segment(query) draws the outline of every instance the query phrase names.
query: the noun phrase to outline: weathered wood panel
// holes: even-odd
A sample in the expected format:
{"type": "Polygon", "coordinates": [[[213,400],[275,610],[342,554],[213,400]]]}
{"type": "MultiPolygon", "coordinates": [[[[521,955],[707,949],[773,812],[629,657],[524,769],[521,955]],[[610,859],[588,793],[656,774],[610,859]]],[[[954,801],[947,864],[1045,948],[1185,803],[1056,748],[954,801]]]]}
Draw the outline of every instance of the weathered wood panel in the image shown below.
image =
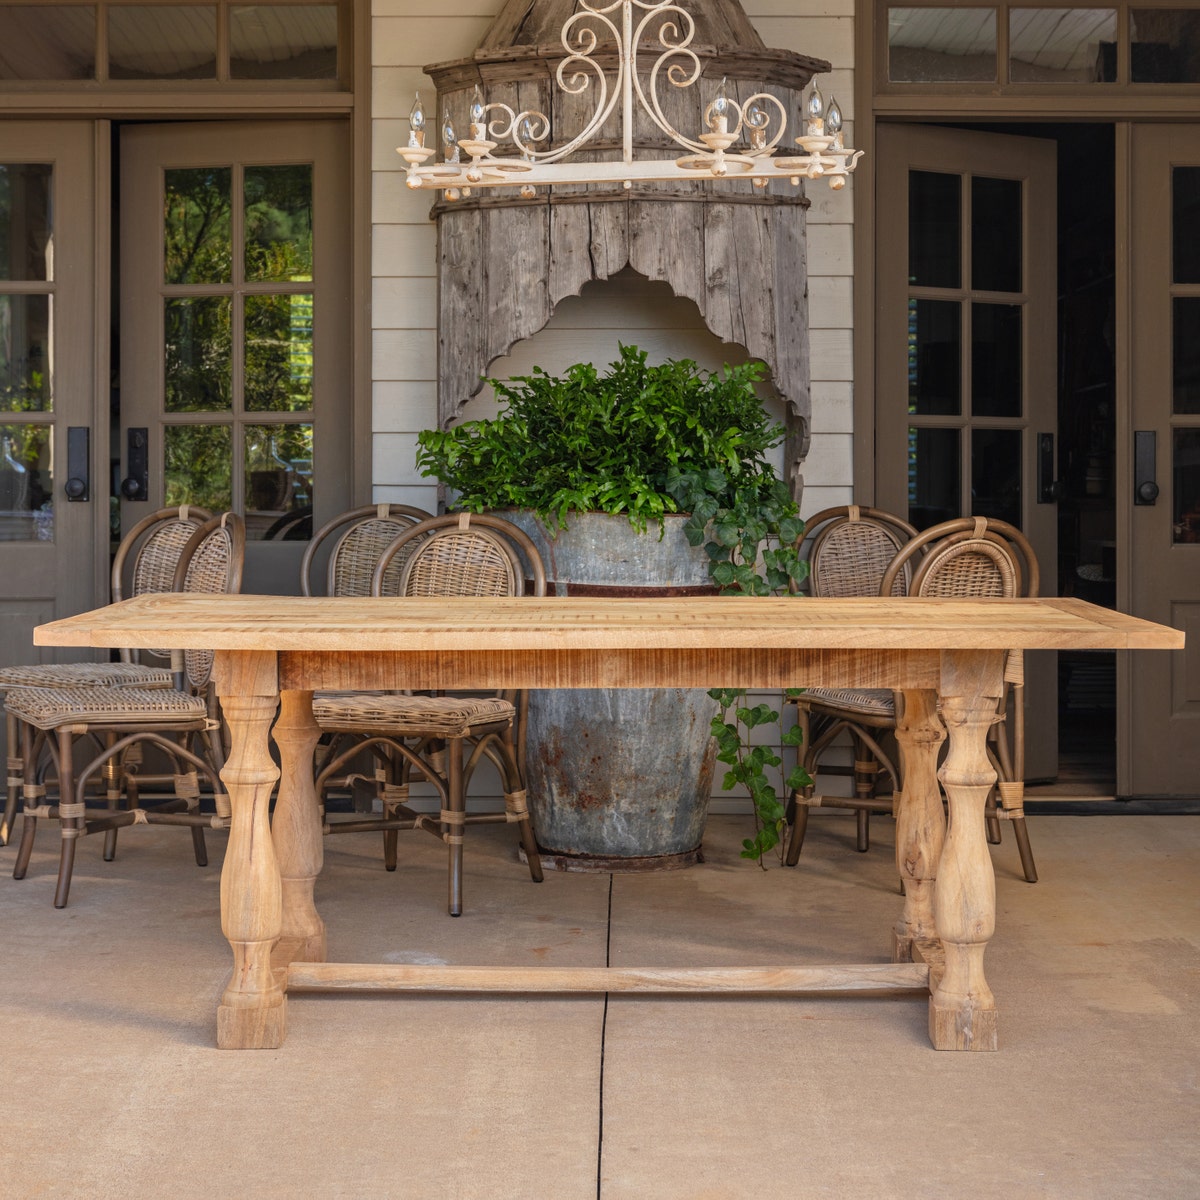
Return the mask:
{"type": "MultiPolygon", "coordinates": [[[[808,445],[810,415],[804,195],[783,180],[759,190],[743,181],[645,183],[627,191],[618,184],[566,185],[530,200],[513,189],[477,191],[460,203],[434,205],[439,227],[439,423],[448,425],[475,393],[494,358],[542,328],[562,298],[578,295],[586,282],[607,279],[628,266],[696,303],[710,332],[765,362],[789,415],[788,472],[792,479],[808,445]]],[[[439,90],[437,113],[448,107],[458,127],[465,128],[471,89],[479,82],[488,100],[550,115],[550,149],[565,146],[584,129],[598,102],[596,86],[574,94],[560,90],[552,72],[563,53],[559,31],[578,6],[574,0],[508,0],[472,58],[427,68],[439,90]]],[[[804,85],[829,64],[786,50],[768,50],[736,0],[682,0],[695,22],[695,46],[704,76],[691,88],[660,87],[665,120],[687,136],[696,137],[720,76],[728,75],[732,94],[742,100],[763,91],[777,98],[789,115],[799,112],[804,85]]],[[[673,157],[680,149],[647,113],[635,112],[635,153],[673,157]]],[[[621,129],[616,111],[577,157],[584,161],[619,153],[621,129]]],[[[638,76],[646,88],[658,24],[652,21],[638,76]]],[[[611,70],[603,35],[597,62],[611,70]]]]}

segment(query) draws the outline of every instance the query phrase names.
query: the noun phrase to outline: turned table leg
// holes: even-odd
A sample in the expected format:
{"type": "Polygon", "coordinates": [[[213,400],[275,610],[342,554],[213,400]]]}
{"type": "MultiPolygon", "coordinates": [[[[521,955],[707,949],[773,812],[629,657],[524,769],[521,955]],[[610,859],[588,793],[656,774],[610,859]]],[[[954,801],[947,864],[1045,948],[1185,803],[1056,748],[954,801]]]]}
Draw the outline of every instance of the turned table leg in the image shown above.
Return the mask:
{"type": "Polygon", "coordinates": [[[274,957],[277,969],[292,961],[324,962],[326,958],[326,928],[314,905],[314,885],[323,865],[323,832],[313,773],[314,751],[321,732],[312,715],[312,691],[282,691],[280,715],[274,727],[274,736],[281,758],[281,780],[271,827],[282,880],[282,935],[274,957]]]}
{"type": "Polygon", "coordinates": [[[934,892],[938,865],[945,839],[945,820],[937,773],[937,758],[947,732],[937,714],[937,696],[933,690],[907,690],[903,695],[903,710],[898,718],[896,734],[901,754],[902,792],[896,810],[896,863],[904,888],[904,910],[894,929],[892,962],[912,961],[914,942],[932,943],[937,937],[934,910],[934,892]]]}
{"type": "Polygon", "coordinates": [[[949,733],[949,753],[940,774],[949,804],[949,828],[937,872],[934,911],[945,957],[945,973],[930,999],[929,1023],[931,1042],[936,1049],[991,1050],[997,1049],[997,1015],[994,997],[983,973],[984,952],[995,927],[995,880],[985,834],[984,805],[995,775],[987,756],[986,740],[1002,691],[1003,651],[943,651],[940,713],[949,733]]]}
{"type": "Polygon", "coordinates": [[[219,1048],[276,1048],[282,1044],[286,1028],[286,996],[271,968],[271,953],[280,935],[282,905],[280,875],[269,823],[269,801],[279,773],[269,753],[269,733],[278,700],[276,658],[272,652],[217,652],[213,675],[231,736],[231,753],[220,775],[229,792],[232,816],[221,881],[222,931],[233,949],[233,971],[218,1008],[217,1041],[219,1048]]]}

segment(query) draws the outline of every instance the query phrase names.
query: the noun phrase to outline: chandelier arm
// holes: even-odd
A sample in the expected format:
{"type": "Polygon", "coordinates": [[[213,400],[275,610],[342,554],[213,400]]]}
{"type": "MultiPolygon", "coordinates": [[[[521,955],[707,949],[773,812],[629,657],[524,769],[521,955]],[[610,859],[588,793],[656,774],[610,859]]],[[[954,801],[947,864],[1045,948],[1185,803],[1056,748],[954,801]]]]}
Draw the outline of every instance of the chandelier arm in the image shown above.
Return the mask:
{"type": "Polygon", "coordinates": [[[620,94],[621,73],[619,69],[610,97],[608,77],[593,57],[598,45],[596,30],[584,25],[574,35],[571,28],[590,17],[595,17],[606,27],[616,43],[620,46],[620,35],[616,26],[605,14],[623,6],[622,0],[617,0],[603,9],[592,8],[586,0],[582,0],[583,7],[565,22],[561,32],[561,42],[568,55],[559,64],[555,74],[560,89],[567,94],[578,95],[591,85],[593,74],[597,82],[599,96],[595,110],[581,131],[568,143],[555,150],[543,151],[532,150],[519,136],[519,123],[526,115],[539,117],[549,133],[549,119],[541,112],[520,114],[514,120],[512,141],[528,158],[539,163],[552,163],[572,153],[591,139],[613,112],[620,94]],[[572,35],[578,40],[574,48],[571,43],[572,35]]]}
{"type": "Polygon", "coordinates": [[[765,115],[761,126],[756,126],[754,122],[745,116],[746,111],[757,102],[762,107],[761,102],[765,101],[774,106],[778,112],[780,123],[776,134],[765,142],[762,147],[741,151],[755,158],[769,156],[779,145],[786,131],[788,115],[786,107],[776,96],[765,92],[761,92],[748,97],[742,106],[739,114],[742,122],[752,128],[760,127],[770,129],[770,115],[765,115]]]}
{"type": "Polygon", "coordinates": [[[428,161],[436,151],[425,145],[417,98],[408,144],[396,148],[405,163],[408,188],[441,187],[449,199],[458,199],[458,188],[520,185],[523,199],[533,195],[535,184],[611,182],[656,181],[750,176],[757,187],[765,187],[768,177],[791,176],[793,183],[828,175],[831,188],[842,189],[863,153],[843,145],[839,111],[831,107],[832,134],[823,132],[823,101],[815,85],[806,106],[810,120],[795,141],[802,154],[774,156],[787,131],[788,111],[785,103],[768,91],[757,92],[740,103],[727,95],[725,79],[703,114],[697,141],[684,136],[668,119],[660,98],[663,74],[675,89],[693,88],[703,77],[704,64],[692,45],[697,26],[681,0],[575,0],[578,6],[560,30],[563,53],[553,75],[563,94],[596,101],[581,131],[558,149],[536,149],[553,134],[552,115],[531,108],[518,112],[503,102],[484,103],[477,84],[469,139],[449,137],[455,152],[442,163],[428,161]],[[639,107],[659,131],[687,153],[673,160],[634,159],[634,121],[639,107]],[[622,157],[587,164],[564,161],[593,141],[620,105],[622,157]],[[645,37],[648,57],[658,52],[649,67],[645,87],[638,73],[638,48],[645,37]],[[616,70],[605,71],[598,60],[601,46],[616,57],[616,70]],[[516,155],[492,156],[499,143],[511,144],[516,155]],[[471,157],[468,165],[459,161],[459,148],[471,157]]]}
{"type": "MultiPolygon", "coordinates": [[[[659,45],[665,48],[651,67],[649,82],[649,95],[644,91],[635,67],[632,71],[632,82],[641,106],[657,127],[678,145],[696,152],[706,152],[706,147],[700,142],[688,139],[673,127],[663,112],[658,96],[658,79],[663,66],[667,63],[667,76],[671,84],[677,88],[691,87],[701,77],[702,65],[697,54],[689,48],[695,31],[694,22],[690,14],[669,0],[649,8],[639,22],[632,40],[633,51],[630,57],[636,65],[636,47],[640,42],[642,32],[654,18],[673,13],[681,16],[685,31],[680,35],[675,21],[667,21],[657,30],[659,45]],[[691,71],[686,73],[682,63],[673,60],[678,58],[690,59],[691,71]],[[675,33],[679,40],[673,43],[667,39],[669,31],[675,33]]],[[[638,7],[650,7],[640,3],[638,7]]]]}
{"type": "Polygon", "coordinates": [[[489,136],[497,141],[515,140],[514,135],[518,116],[510,106],[502,102],[489,102],[484,108],[486,129],[489,136]],[[498,110],[507,116],[507,124],[503,124],[500,120],[491,118],[486,115],[493,110],[498,110]]]}

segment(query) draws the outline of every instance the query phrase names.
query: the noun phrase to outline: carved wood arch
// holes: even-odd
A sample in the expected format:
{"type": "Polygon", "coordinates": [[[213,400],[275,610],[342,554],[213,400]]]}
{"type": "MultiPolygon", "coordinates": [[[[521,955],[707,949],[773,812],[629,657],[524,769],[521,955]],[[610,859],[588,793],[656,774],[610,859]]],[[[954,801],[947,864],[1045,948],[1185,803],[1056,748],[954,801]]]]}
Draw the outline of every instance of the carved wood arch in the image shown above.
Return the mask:
{"type": "MultiPolygon", "coordinates": [[[[579,294],[586,282],[606,279],[627,266],[695,303],[707,328],[721,341],[737,343],[766,365],[790,416],[786,461],[792,478],[808,450],[810,412],[806,250],[806,198],[784,180],[759,190],[744,180],[718,183],[649,184],[627,190],[609,185],[557,187],[532,199],[521,199],[516,189],[487,192],[453,204],[438,202],[433,209],[438,223],[438,417],[444,427],[480,389],[489,365],[545,326],[561,299],[579,294]]],[[[448,110],[461,126],[476,83],[490,99],[551,115],[551,144],[567,141],[582,127],[587,114],[579,98],[562,95],[551,74],[563,50],[550,41],[574,7],[573,0],[509,0],[473,58],[425,68],[438,89],[437,115],[448,110]]],[[[824,61],[764,47],[735,0],[679,0],[693,15],[698,30],[695,47],[704,64],[704,78],[691,90],[670,89],[668,115],[677,129],[699,130],[704,106],[723,75],[735,97],[770,91],[792,115],[799,113],[803,89],[814,73],[830,69],[824,61]]],[[[666,156],[676,149],[647,118],[634,126],[637,150],[666,156]]],[[[620,142],[615,120],[594,146],[601,154],[620,142]]]]}

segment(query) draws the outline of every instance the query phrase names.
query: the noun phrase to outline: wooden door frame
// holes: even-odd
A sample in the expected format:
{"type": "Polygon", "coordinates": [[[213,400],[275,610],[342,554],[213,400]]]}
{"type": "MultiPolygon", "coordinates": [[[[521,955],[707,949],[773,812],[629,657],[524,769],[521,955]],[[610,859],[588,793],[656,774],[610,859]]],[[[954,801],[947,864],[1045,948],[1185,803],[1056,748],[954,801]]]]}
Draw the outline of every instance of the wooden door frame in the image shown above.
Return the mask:
{"type": "MultiPolygon", "coordinates": [[[[95,83],[0,87],[0,102],[8,119],[86,119],[95,123],[94,286],[92,453],[94,488],[94,535],[101,546],[109,541],[108,466],[112,449],[109,436],[112,243],[111,183],[113,170],[111,124],[118,119],[156,119],[263,120],[293,117],[304,119],[340,117],[348,121],[351,144],[351,330],[350,493],[355,505],[369,502],[372,493],[371,312],[371,0],[347,0],[340,40],[349,55],[345,74],[348,90],[288,90],[246,87],[202,90],[170,83],[96,87],[95,83]]],[[[108,596],[108,556],[99,553],[93,575],[93,594],[99,598],[108,596]]]]}
{"type": "MultiPolygon", "coordinates": [[[[853,304],[853,490],[857,503],[875,503],[875,406],[876,274],[875,267],[877,126],[882,122],[1060,123],[1072,119],[1113,125],[1115,145],[1115,452],[1116,608],[1129,613],[1132,599],[1129,554],[1132,535],[1132,315],[1134,302],[1130,264],[1132,208],[1132,124],[1153,121],[1196,123],[1200,84],[1056,86],[1054,90],[997,89],[989,85],[880,85],[885,63],[886,0],[858,0],[854,38],[854,117],[850,140],[865,152],[852,181],[854,209],[852,239],[855,284],[853,304]]],[[[1134,754],[1128,653],[1117,653],[1117,794],[1128,793],[1130,763],[1134,754]]],[[[1198,7],[1198,0],[1182,0],[1178,7],[1198,7]]],[[[934,4],[961,4],[963,0],[929,0],[934,4]]],[[[1123,18],[1127,6],[1118,6],[1123,18]]],[[[1076,0],[1084,8],[1089,0],[1076,0]]]]}

